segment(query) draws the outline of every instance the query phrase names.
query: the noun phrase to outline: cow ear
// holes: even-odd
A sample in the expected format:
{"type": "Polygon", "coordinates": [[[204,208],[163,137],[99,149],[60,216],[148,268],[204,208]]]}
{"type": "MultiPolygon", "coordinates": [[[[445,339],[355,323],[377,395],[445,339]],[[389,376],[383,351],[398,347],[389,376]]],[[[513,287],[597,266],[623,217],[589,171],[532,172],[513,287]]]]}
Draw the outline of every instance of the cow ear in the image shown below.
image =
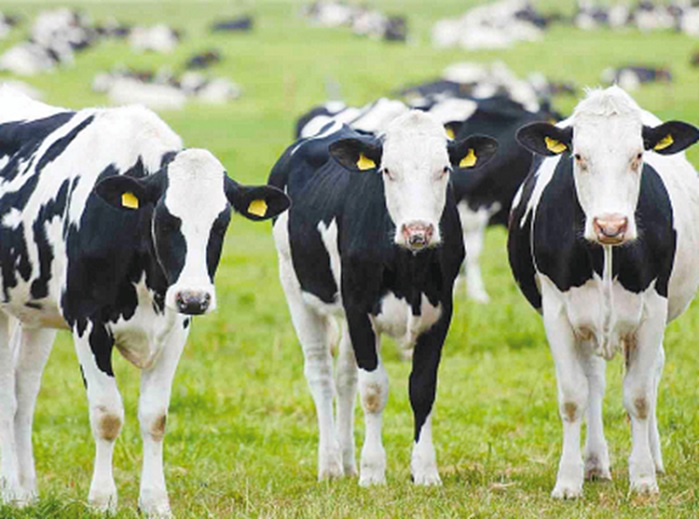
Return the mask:
{"type": "Polygon", "coordinates": [[[373,138],[364,140],[364,139],[349,138],[347,139],[342,139],[332,143],[329,147],[330,155],[334,157],[342,166],[351,171],[357,171],[376,170],[380,167],[382,155],[382,148],[381,144],[378,140],[373,138]]]}
{"type": "Polygon", "coordinates": [[[451,122],[447,122],[444,126],[447,137],[452,140],[456,138],[463,123],[462,121],[455,121],[451,122]]]}
{"type": "Polygon", "coordinates": [[[225,193],[227,198],[235,210],[246,218],[255,221],[259,221],[269,219],[277,216],[289,208],[291,203],[290,199],[284,192],[277,188],[269,185],[255,186],[246,186],[239,184],[226,175],[225,182],[225,193]]]}
{"type": "Polygon", "coordinates": [[[560,128],[551,124],[543,122],[535,122],[522,127],[517,131],[516,138],[519,144],[530,151],[539,155],[550,156],[558,155],[564,152],[570,152],[572,147],[572,127],[560,128]]]}
{"type": "Polygon", "coordinates": [[[699,129],[690,124],[679,121],[670,121],[653,128],[644,126],[642,133],[645,150],[652,150],[664,155],[668,155],[680,152],[692,145],[699,140],[699,129]]]}
{"type": "Polygon", "coordinates": [[[146,187],[142,181],[132,177],[120,175],[115,175],[103,179],[95,186],[94,191],[101,199],[114,207],[125,210],[137,210],[148,202],[148,192],[146,187]]]}
{"type": "Polygon", "coordinates": [[[456,141],[450,141],[447,146],[451,164],[453,168],[468,169],[472,169],[481,167],[488,163],[497,152],[498,144],[496,140],[490,137],[479,135],[475,135],[467,138],[456,141]]]}

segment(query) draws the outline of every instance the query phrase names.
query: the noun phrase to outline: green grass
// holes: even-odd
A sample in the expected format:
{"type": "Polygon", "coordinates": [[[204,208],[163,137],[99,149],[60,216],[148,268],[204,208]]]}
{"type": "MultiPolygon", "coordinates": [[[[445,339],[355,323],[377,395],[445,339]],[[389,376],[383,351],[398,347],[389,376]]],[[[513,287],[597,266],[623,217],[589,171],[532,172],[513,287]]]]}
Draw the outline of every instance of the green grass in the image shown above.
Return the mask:
{"type": "MultiPolygon", "coordinates": [[[[697,383],[699,310],[696,306],[667,329],[667,363],[661,385],[659,417],[667,474],[660,478],[661,497],[649,500],[628,495],[629,429],[621,401],[621,361],[610,362],[605,414],[615,482],[586,484],[584,498],[572,504],[550,500],[560,449],[561,430],[556,408],[554,372],[539,316],[530,308],[513,283],[506,260],[504,229],[489,232],[482,266],[493,303],[482,307],[470,303],[459,293],[452,327],[444,351],[434,423],[436,446],[444,487],[415,489],[408,480],[412,419],[407,394],[408,368],[390,343],[383,351],[392,386],[384,423],[384,439],[388,457],[387,486],[360,490],[355,479],[321,484],[315,481],[317,433],[314,408],[303,375],[302,357],[277,279],[276,258],[268,224],[252,224],[235,217],[217,277],[219,312],[196,320],[174,384],[166,445],[166,474],[174,512],[180,517],[544,517],[695,517],[699,515],[699,387],[697,383]]],[[[436,18],[459,15],[469,3],[459,0],[428,2],[417,0],[372,2],[390,12],[407,12],[415,41],[409,47],[355,38],[349,31],[309,28],[296,15],[298,3],[267,0],[254,2],[76,3],[99,19],[111,15],[131,23],[164,20],[186,30],[186,39],[172,56],[135,55],[122,43],[107,43],[78,55],[75,66],[28,80],[45,92],[47,102],[72,107],[106,104],[106,98],[89,91],[93,75],[118,63],[144,67],[168,63],[176,70],[191,52],[217,46],[226,58],[211,73],[230,77],[244,86],[244,97],[224,108],[193,104],[183,111],[162,114],[188,145],[211,148],[238,181],[262,183],[279,154],[290,143],[295,116],[325,98],[325,79],[339,80],[346,101],[362,104],[405,84],[435,77],[445,65],[461,60],[502,60],[520,74],[537,69],[556,79],[572,78],[580,85],[597,85],[602,68],[636,61],[671,65],[677,81],[671,86],[648,86],[634,95],[642,105],[663,117],[699,123],[699,72],[689,68],[688,58],[699,42],[670,32],[644,35],[634,31],[586,33],[558,26],[542,42],[521,44],[509,51],[471,53],[459,50],[433,50],[429,44],[429,28],[436,18]],[[227,36],[206,34],[205,27],[214,17],[253,12],[257,24],[254,33],[227,36]]],[[[0,517],[90,517],[85,504],[91,473],[93,450],[83,386],[69,336],[61,332],[47,368],[39,398],[34,435],[41,502],[22,512],[0,507],[0,517]]],[[[115,474],[120,496],[119,517],[135,517],[142,450],[136,420],[138,371],[115,354],[116,375],[124,397],[127,422],[115,448],[115,474]]],[[[48,4],[4,1],[2,10],[30,15],[48,4]]],[[[571,110],[574,99],[557,99],[558,109],[571,110]]],[[[359,408],[356,439],[361,446],[363,427],[359,408]]],[[[17,31],[0,49],[17,40],[23,32],[17,31]]],[[[699,146],[689,156],[699,164],[699,146]]]]}

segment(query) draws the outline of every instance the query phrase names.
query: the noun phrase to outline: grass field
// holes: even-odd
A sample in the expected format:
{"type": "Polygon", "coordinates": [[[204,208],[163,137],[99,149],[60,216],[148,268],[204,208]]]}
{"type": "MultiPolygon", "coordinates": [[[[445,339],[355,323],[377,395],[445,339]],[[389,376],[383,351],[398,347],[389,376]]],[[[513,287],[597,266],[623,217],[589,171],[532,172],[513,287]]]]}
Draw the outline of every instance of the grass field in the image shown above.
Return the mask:
{"type": "MultiPolygon", "coordinates": [[[[434,422],[435,442],[444,485],[440,488],[413,488],[408,474],[413,421],[406,390],[409,369],[389,342],[383,351],[392,386],[384,422],[384,439],[388,457],[387,486],[360,490],[355,479],[316,483],[317,430],[314,407],[303,376],[302,357],[277,278],[276,259],[268,222],[255,225],[236,217],[228,233],[224,257],[217,278],[219,309],[214,315],[196,319],[174,386],[166,443],[166,474],[173,510],[178,517],[601,517],[699,517],[699,347],[699,306],[668,327],[666,338],[667,362],[660,390],[659,417],[667,475],[660,477],[661,496],[652,499],[628,495],[627,459],[631,436],[621,400],[621,359],[610,362],[605,414],[614,482],[586,484],[584,500],[560,503],[550,499],[560,452],[561,427],[556,408],[554,371],[539,316],[530,308],[514,284],[506,261],[504,229],[489,231],[483,267],[492,302],[484,307],[469,303],[460,291],[441,367],[434,422]]],[[[390,12],[406,12],[415,41],[408,47],[356,38],[348,31],[310,28],[296,15],[299,2],[260,0],[253,2],[75,3],[98,19],[111,15],[127,22],[146,23],[164,21],[186,30],[186,39],[172,56],[136,55],[123,43],[106,43],[78,55],[75,67],[30,78],[51,103],[72,107],[106,104],[105,98],[90,91],[92,75],[117,63],[143,67],[169,63],[175,71],[192,52],[217,46],[226,58],[211,73],[229,76],[244,87],[244,97],[222,108],[191,104],[182,112],[161,114],[189,145],[213,150],[236,180],[262,183],[282,150],[290,143],[295,116],[325,98],[325,78],[337,79],[349,103],[365,103],[402,85],[436,76],[444,66],[459,60],[502,60],[520,74],[538,69],[554,79],[573,79],[580,85],[596,85],[603,67],[638,62],[672,65],[675,81],[671,86],[649,86],[634,95],[641,104],[664,118],[699,123],[699,70],[689,69],[689,57],[699,43],[675,33],[586,32],[554,27],[542,42],[522,44],[508,51],[471,53],[430,48],[429,28],[437,18],[460,14],[472,1],[386,0],[371,3],[390,12]],[[254,33],[229,36],[208,35],[205,28],[214,17],[253,12],[257,23],[254,33]]],[[[22,512],[0,507],[0,517],[91,517],[85,505],[92,469],[93,447],[83,386],[69,335],[61,332],[50,359],[39,398],[34,437],[41,501],[22,512]]],[[[116,375],[123,393],[127,419],[115,451],[115,473],[120,499],[119,517],[135,517],[141,458],[140,436],[136,419],[138,370],[116,357],[116,375]]],[[[50,4],[3,1],[0,9],[29,16],[50,4]]],[[[563,98],[555,104],[563,113],[574,107],[574,100],[563,98]]],[[[22,29],[0,43],[1,51],[22,36],[22,29]]],[[[357,409],[356,440],[363,438],[361,411],[357,409]]],[[[699,146],[688,155],[699,166],[699,146]]],[[[542,6],[556,6],[556,0],[544,0],[542,6]]]]}

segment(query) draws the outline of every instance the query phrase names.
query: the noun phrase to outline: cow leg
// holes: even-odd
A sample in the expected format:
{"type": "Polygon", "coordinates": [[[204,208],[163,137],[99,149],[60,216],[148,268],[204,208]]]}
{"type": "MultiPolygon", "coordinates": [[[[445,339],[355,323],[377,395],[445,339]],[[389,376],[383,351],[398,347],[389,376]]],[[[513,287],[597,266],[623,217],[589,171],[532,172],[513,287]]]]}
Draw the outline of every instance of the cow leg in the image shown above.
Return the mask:
{"type": "Polygon", "coordinates": [[[17,404],[17,409],[14,422],[15,436],[19,466],[20,483],[26,502],[36,498],[36,478],[32,442],[32,429],[35,406],[41,383],[42,374],[52,348],[56,334],[56,330],[50,329],[30,329],[18,328],[17,333],[21,335],[15,370],[15,381],[17,404]]]}
{"type": "Polygon", "coordinates": [[[604,435],[603,416],[603,402],[606,386],[606,360],[592,353],[583,361],[583,365],[588,383],[587,435],[584,449],[585,469],[585,479],[603,479],[610,480],[611,476],[607,442],[604,435]]]}
{"type": "Polygon", "coordinates": [[[355,456],[354,431],[354,412],[357,390],[358,373],[356,360],[347,328],[346,323],[343,323],[336,372],[337,404],[337,422],[339,442],[342,454],[343,469],[345,475],[357,475],[355,456]]]}
{"type": "Polygon", "coordinates": [[[333,414],[333,400],[335,392],[328,329],[328,319],[316,312],[304,302],[290,261],[280,256],[280,279],[285,292],[293,324],[302,347],[305,361],[304,372],[315,404],[319,429],[318,480],[343,476],[342,460],[339,443],[337,439],[333,414]]]}
{"type": "Polygon", "coordinates": [[[443,342],[444,342],[451,318],[451,309],[444,308],[438,322],[428,331],[419,336],[414,351],[412,370],[409,381],[409,394],[415,422],[414,442],[411,460],[411,474],[415,485],[441,485],[432,438],[431,417],[436,394],[437,376],[443,342]]]}
{"type": "Polygon", "coordinates": [[[654,393],[652,398],[653,402],[653,408],[649,416],[649,441],[652,455],[657,473],[665,473],[661,449],[659,433],[657,421],[657,404],[658,388],[664,365],[665,358],[664,349],[661,343],[659,351],[658,361],[656,366],[655,379],[653,386],[654,393]]]}
{"type": "Polygon", "coordinates": [[[112,370],[111,355],[113,344],[113,338],[107,329],[99,323],[89,323],[82,335],[76,329],[73,334],[76,352],[83,374],[87,392],[91,427],[96,446],[94,469],[88,500],[91,506],[101,511],[115,511],[117,504],[117,493],[112,470],[112,461],[114,444],[120,432],[124,418],[123,405],[112,370]]]}
{"type": "MultiPolygon", "coordinates": [[[[366,486],[385,483],[386,455],[382,442],[382,414],[388,399],[388,377],[380,358],[378,358],[378,363],[374,369],[370,371],[359,367],[359,391],[365,419],[365,438],[361,453],[359,485],[366,486]]],[[[377,339],[377,358],[378,356],[378,337],[377,339]]]]}
{"type": "Polygon", "coordinates": [[[480,258],[484,245],[485,232],[487,227],[487,219],[480,222],[481,218],[473,227],[464,229],[463,237],[466,250],[465,268],[467,297],[475,301],[481,303],[487,303],[490,299],[485,287],[482,277],[480,265],[480,258]]]}
{"type": "Polygon", "coordinates": [[[138,414],[143,444],[143,463],[140,487],[139,509],[149,517],[170,517],[171,513],[163,469],[163,441],[165,433],[172,383],[180,357],[188,335],[188,330],[181,326],[176,326],[155,365],[149,369],[142,371],[138,414]]]}
{"type": "Polygon", "coordinates": [[[661,309],[650,308],[647,315],[654,316],[643,323],[637,333],[636,347],[628,352],[627,369],[623,386],[625,407],[631,418],[632,446],[629,462],[630,487],[633,492],[657,494],[656,468],[651,449],[652,421],[651,417],[655,411],[657,391],[659,351],[663,340],[665,319],[661,309]]]}
{"type": "Polygon", "coordinates": [[[14,422],[17,406],[15,390],[14,363],[14,357],[18,333],[12,334],[11,325],[11,318],[0,310],[0,463],[0,495],[3,503],[14,503],[22,500],[22,490],[20,485],[19,468],[15,439],[14,422]]]}
{"type": "Polygon", "coordinates": [[[563,447],[555,486],[552,492],[552,498],[567,499],[581,497],[584,474],[584,469],[580,446],[580,437],[582,418],[588,405],[588,383],[574,334],[561,304],[544,295],[543,302],[543,310],[546,333],[556,368],[559,410],[563,427],[563,447]]]}

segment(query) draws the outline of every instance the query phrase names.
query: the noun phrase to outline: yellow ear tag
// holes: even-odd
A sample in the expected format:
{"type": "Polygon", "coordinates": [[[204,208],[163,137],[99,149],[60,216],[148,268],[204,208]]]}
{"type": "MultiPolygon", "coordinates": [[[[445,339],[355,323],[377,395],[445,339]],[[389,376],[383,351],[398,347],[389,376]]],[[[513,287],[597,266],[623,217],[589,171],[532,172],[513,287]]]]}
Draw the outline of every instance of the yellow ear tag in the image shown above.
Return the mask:
{"type": "Polygon", "coordinates": [[[467,168],[472,167],[476,164],[477,160],[474,149],[470,148],[467,155],[462,158],[458,166],[462,168],[467,168]]]}
{"type": "Polygon", "coordinates": [[[249,213],[255,215],[259,217],[265,217],[267,210],[267,205],[264,199],[258,199],[252,201],[249,205],[247,211],[249,213]]]}
{"type": "Polygon", "coordinates": [[[137,197],[133,193],[129,192],[122,193],[121,202],[122,206],[132,209],[139,209],[139,201],[137,197]]]}
{"type": "Polygon", "coordinates": [[[545,136],[545,143],[548,150],[552,152],[557,154],[561,153],[567,149],[567,146],[559,141],[545,136]]]}
{"type": "Polygon", "coordinates": [[[445,131],[448,138],[453,140],[455,136],[454,130],[453,129],[449,127],[445,127],[445,131]]]}
{"type": "Polygon", "coordinates": [[[367,157],[362,153],[360,153],[359,158],[356,164],[359,170],[367,170],[371,169],[376,168],[375,162],[367,157]]]}
{"type": "Polygon", "coordinates": [[[671,134],[668,134],[667,136],[662,139],[654,146],[654,150],[659,151],[667,148],[673,144],[674,140],[671,134]]]}

